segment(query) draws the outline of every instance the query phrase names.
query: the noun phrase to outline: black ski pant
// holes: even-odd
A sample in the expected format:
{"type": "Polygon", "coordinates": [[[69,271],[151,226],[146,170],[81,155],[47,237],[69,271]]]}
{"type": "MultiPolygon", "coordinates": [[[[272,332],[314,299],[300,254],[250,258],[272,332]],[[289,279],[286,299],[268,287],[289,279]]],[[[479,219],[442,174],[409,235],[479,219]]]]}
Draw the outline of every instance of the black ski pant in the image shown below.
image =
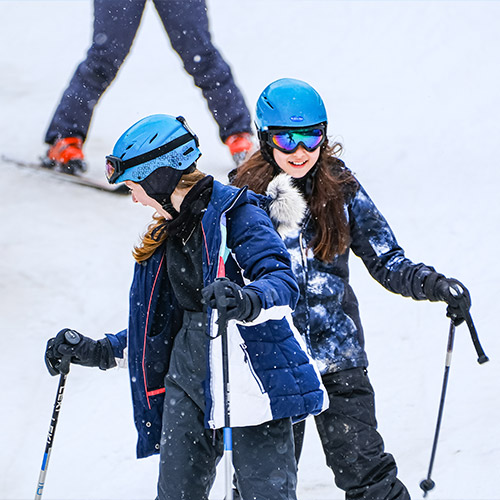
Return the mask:
{"type": "MultiPolygon", "coordinates": [[[[101,96],[112,82],[130,50],[141,20],[147,0],[94,0],[93,39],[85,60],[79,64],[67,88],[64,92],[46,134],[45,142],[51,144],[60,137],[76,136],[86,139],[94,109],[101,96]]],[[[241,92],[236,85],[230,68],[211,41],[205,0],[152,0],[174,49],[182,59],[185,70],[193,77],[195,85],[199,87],[218,126],[222,142],[234,133],[251,131],[250,115],[241,92]]],[[[162,64],[162,57],[155,49],[150,56],[152,65],[162,64]]],[[[175,97],[158,95],[158,102],[176,102],[175,97]]],[[[148,78],[145,74],[143,91],[148,93],[148,78]]],[[[134,100],[132,95],[123,106],[134,106],[134,100]]]]}
{"type": "MultiPolygon", "coordinates": [[[[216,475],[216,466],[223,454],[223,430],[213,431],[204,427],[204,392],[202,386],[205,375],[205,313],[185,313],[182,328],[175,337],[168,373],[165,379],[166,390],[162,424],[162,437],[160,443],[160,466],[157,500],[207,500],[216,475]]],[[[281,419],[250,427],[233,428],[233,462],[238,490],[243,500],[296,500],[296,466],[291,419],[281,419]]]]}
{"type": "MultiPolygon", "coordinates": [[[[329,395],[330,408],[314,418],[328,465],[333,471],[336,485],[346,492],[345,499],[350,500],[409,500],[410,496],[404,485],[397,477],[397,466],[392,455],[384,451],[383,439],[378,432],[375,414],[374,393],[365,368],[355,368],[323,376],[323,382],[329,395]]],[[[301,452],[305,427],[305,420],[294,425],[295,452],[298,463],[301,452]]]]}

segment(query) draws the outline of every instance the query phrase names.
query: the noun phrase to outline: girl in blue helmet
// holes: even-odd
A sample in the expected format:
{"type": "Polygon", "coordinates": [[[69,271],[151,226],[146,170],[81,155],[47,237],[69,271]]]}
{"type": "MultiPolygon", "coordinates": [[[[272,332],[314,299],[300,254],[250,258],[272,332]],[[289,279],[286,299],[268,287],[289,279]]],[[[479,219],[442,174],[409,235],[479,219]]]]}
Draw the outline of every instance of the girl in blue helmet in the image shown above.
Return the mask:
{"type": "MultiPolygon", "coordinates": [[[[388,224],[354,175],[339,158],[342,148],[338,143],[330,143],[327,137],[327,116],[324,104],[319,94],[306,82],[286,78],[271,83],[262,93],[257,101],[256,118],[260,150],[230,175],[235,186],[247,185],[257,193],[265,192],[270,182],[282,172],[289,174],[307,202],[307,214],[297,231],[284,239],[292,258],[292,268],[299,282],[300,299],[293,315],[294,324],[302,334],[310,353],[318,363],[330,401],[329,409],[315,417],[317,427],[328,465],[333,471],[336,484],[345,491],[347,499],[382,500],[409,499],[408,491],[397,477],[397,468],[393,456],[385,451],[375,418],[374,393],[367,374],[368,363],[356,296],[349,283],[349,251],[362,259],[369,272],[379,283],[392,292],[418,300],[445,301],[448,305],[447,313],[457,325],[463,321],[462,310],[470,308],[470,295],[466,288],[456,280],[447,278],[428,266],[411,262],[404,254],[388,224]],[[452,290],[460,291],[455,297],[452,290]]],[[[300,457],[305,422],[294,425],[297,461],[300,457]]]]}
{"type": "MultiPolygon", "coordinates": [[[[158,500],[177,500],[184,498],[207,500],[223,450],[222,427],[232,427],[233,461],[239,491],[245,499],[295,500],[296,477],[292,421],[323,410],[329,402],[318,372],[291,320],[291,313],[298,296],[298,287],[292,271],[290,257],[271,220],[258,205],[260,200],[247,190],[223,185],[196,169],[196,162],[201,155],[196,137],[181,117],[154,115],[137,122],[120,137],[106,163],[106,173],[111,183],[123,182],[131,189],[133,201],[155,208],[153,220],[133,254],[136,262],[130,294],[130,315],[127,329],[96,341],[80,335],[77,345],[67,344],[65,329],[47,343],[46,360],[50,372],[55,375],[63,369],[62,356],[70,356],[73,363],[105,369],[113,367],[127,348],[135,422],[138,433],[137,454],[139,458],[160,453],[158,500]],[[224,376],[230,377],[229,401],[225,401],[224,376]],[[223,350],[220,332],[227,327],[227,350],[223,350]],[[225,351],[228,363],[223,371],[225,351]]],[[[300,195],[292,190],[285,195],[281,186],[282,198],[277,203],[289,202],[292,208],[300,207],[300,195]]],[[[294,220],[282,220],[289,226],[294,220]]]]}

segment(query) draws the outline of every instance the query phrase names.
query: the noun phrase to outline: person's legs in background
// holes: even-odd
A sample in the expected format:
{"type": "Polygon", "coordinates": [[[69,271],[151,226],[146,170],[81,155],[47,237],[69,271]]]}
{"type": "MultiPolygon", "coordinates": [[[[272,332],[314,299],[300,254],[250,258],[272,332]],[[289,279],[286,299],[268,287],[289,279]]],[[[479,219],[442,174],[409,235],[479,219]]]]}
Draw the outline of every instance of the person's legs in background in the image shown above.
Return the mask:
{"type": "Polygon", "coordinates": [[[86,59],[79,64],[67,88],[64,92],[46,133],[45,142],[51,146],[44,164],[48,167],[58,166],[72,173],[85,169],[82,145],[86,138],[95,106],[116,75],[130,49],[140,23],[146,0],[94,0],[93,42],[87,53],[86,59]]]}
{"type": "Polygon", "coordinates": [[[230,67],[212,43],[205,1],[201,0],[153,0],[168,35],[172,46],[182,59],[185,70],[193,77],[195,85],[200,88],[211,112],[219,127],[219,134],[221,139],[228,147],[236,163],[241,162],[253,146],[251,139],[251,118],[242,93],[235,83],[230,67]]]}

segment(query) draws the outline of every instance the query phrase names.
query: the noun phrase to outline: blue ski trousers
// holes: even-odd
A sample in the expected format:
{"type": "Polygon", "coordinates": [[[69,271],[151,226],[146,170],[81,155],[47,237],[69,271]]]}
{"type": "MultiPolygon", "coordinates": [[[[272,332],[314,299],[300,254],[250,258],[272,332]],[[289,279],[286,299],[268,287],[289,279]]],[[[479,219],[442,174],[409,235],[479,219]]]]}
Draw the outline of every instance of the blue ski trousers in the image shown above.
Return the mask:
{"type": "MultiPolygon", "coordinates": [[[[94,109],[101,96],[112,82],[129,52],[139,26],[147,0],[94,0],[93,40],[85,60],[79,64],[67,88],[64,92],[46,134],[45,142],[51,144],[60,137],[76,136],[86,139],[94,109]]],[[[211,112],[219,127],[219,135],[223,142],[234,133],[251,131],[251,119],[241,91],[236,85],[230,68],[211,41],[205,0],[152,0],[170,40],[172,46],[182,59],[185,70],[193,77],[195,85],[200,88],[211,112]]],[[[153,64],[161,64],[161,56],[154,53],[150,56],[153,64]]],[[[127,105],[133,105],[133,95],[127,105]]]]}

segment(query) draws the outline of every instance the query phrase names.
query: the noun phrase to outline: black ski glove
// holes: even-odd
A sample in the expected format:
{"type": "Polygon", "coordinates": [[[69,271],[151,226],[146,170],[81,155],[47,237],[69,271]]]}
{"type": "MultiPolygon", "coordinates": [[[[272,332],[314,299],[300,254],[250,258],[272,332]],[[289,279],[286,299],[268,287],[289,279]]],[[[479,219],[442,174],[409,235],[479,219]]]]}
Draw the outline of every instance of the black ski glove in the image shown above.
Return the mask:
{"type": "Polygon", "coordinates": [[[448,303],[447,312],[447,317],[453,320],[455,326],[460,325],[465,319],[465,313],[471,308],[471,298],[468,289],[459,281],[453,278],[447,278],[437,273],[428,276],[424,283],[424,291],[429,301],[442,301],[448,303]]]}
{"type": "Polygon", "coordinates": [[[228,320],[232,319],[240,321],[251,321],[257,317],[262,309],[262,305],[258,296],[254,291],[243,288],[226,278],[219,278],[202,290],[202,294],[204,302],[213,309],[218,309],[221,313],[225,308],[226,312],[225,318],[228,320]]]}
{"type": "Polygon", "coordinates": [[[116,362],[113,353],[111,344],[107,338],[96,340],[86,337],[73,330],[72,333],[80,337],[71,344],[68,340],[66,334],[70,330],[66,328],[62,330],[53,338],[48,341],[45,353],[45,361],[50,374],[54,376],[61,373],[68,373],[69,365],[64,364],[62,359],[69,359],[71,363],[91,367],[98,367],[103,370],[116,366],[116,362]]]}

